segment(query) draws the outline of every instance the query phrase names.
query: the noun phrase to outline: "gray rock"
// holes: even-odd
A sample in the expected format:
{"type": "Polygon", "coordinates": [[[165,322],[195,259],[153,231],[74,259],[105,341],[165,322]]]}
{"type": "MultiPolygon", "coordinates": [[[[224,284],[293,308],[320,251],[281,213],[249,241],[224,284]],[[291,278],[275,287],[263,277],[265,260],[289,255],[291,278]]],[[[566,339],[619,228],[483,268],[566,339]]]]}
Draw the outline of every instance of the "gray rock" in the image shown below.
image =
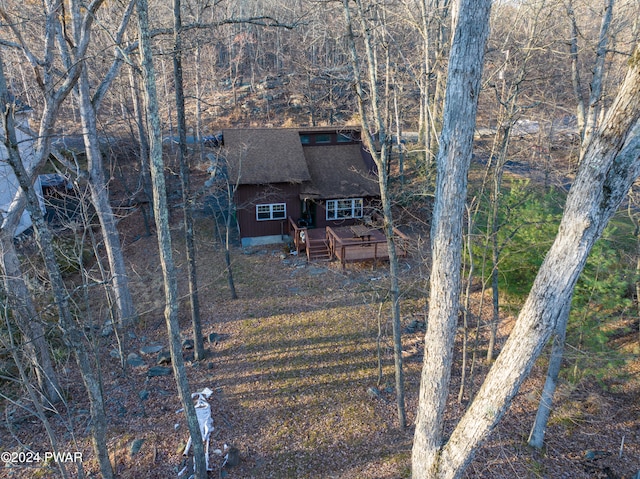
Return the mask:
{"type": "Polygon", "coordinates": [[[419,331],[422,332],[426,331],[426,322],[424,321],[418,320],[414,320],[405,328],[405,332],[410,333],[414,333],[419,331]]]}
{"type": "Polygon", "coordinates": [[[145,440],[143,439],[134,439],[136,440],[132,441],[129,447],[129,452],[131,457],[135,456],[140,450],[145,440]]]}
{"type": "Polygon", "coordinates": [[[147,375],[149,377],[166,376],[171,375],[172,371],[171,368],[160,366],[153,366],[148,370],[147,375]]]}
{"type": "Polygon", "coordinates": [[[235,467],[239,465],[240,461],[240,453],[238,449],[234,446],[230,446],[225,457],[225,467],[235,467]]]}
{"type": "Polygon", "coordinates": [[[141,357],[139,356],[135,353],[130,353],[127,358],[127,364],[132,367],[139,367],[144,365],[145,364],[141,357]]]}
{"type": "Polygon", "coordinates": [[[109,352],[110,357],[114,359],[119,359],[120,357],[120,353],[118,350],[114,349],[109,352]]]}
{"type": "Polygon", "coordinates": [[[138,395],[141,401],[144,401],[148,399],[150,394],[148,390],[143,390],[139,392],[138,395]]]}
{"type": "Polygon", "coordinates": [[[102,337],[106,337],[110,336],[113,332],[114,330],[112,325],[109,321],[102,329],[101,334],[102,337]]]}
{"type": "Polygon", "coordinates": [[[145,346],[140,349],[140,353],[144,355],[148,355],[157,353],[163,349],[163,345],[147,345],[149,346],[145,346]]]}
{"type": "Polygon", "coordinates": [[[183,341],[182,347],[185,349],[189,350],[194,349],[194,341],[191,339],[187,339],[183,341]]]}
{"type": "Polygon", "coordinates": [[[171,355],[169,351],[164,351],[160,352],[157,358],[157,362],[155,362],[159,365],[167,364],[171,364],[171,355]]]}
{"type": "Polygon", "coordinates": [[[590,449],[585,451],[584,456],[585,460],[593,460],[600,459],[607,456],[611,455],[611,453],[607,451],[593,450],[590,449]]]}

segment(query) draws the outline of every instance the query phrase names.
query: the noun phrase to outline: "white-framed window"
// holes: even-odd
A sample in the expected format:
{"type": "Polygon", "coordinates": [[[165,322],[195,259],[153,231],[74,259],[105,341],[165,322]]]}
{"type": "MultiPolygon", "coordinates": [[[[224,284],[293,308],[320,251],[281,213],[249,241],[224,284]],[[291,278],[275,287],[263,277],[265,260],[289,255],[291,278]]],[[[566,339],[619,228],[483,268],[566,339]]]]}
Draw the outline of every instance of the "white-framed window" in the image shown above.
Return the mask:
{"type": "Polygon", "coordinates": [[[279,220],[286,219],[286,203],[276,203],[272,204],[262,204],[256,205],[256,217],[258,221],[279,220]]]}
{"type": "Polygon", "coordinates": [[[327,200],[326,205],[326,220],[337,220],[355,218],[362,218],[363,214],[363,198],[355,198],[353,199],[347,199],[327,200]]]}

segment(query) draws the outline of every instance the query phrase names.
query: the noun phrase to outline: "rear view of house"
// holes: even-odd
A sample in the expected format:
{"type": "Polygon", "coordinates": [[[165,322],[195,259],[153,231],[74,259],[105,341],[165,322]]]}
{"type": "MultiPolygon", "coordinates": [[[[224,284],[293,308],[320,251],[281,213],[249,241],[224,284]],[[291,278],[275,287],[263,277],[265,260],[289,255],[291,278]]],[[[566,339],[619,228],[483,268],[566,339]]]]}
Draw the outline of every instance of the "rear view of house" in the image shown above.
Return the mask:
{"type": "Polygon", "coordinates": [[[289,239],[289,221],[307,228],[324,228],[328,226],[344,226],[352,224],[369,214],[379,196],[375,167],[370,154],[364,149],[360,139],[360,131],[356,128],[325,128],[303,129],[266,128],[254,129],[229,129],[223,131],[223,142],[230,183],[237,185],[234,197],[241,239],[243,246],[281,242],[289,239]]]}

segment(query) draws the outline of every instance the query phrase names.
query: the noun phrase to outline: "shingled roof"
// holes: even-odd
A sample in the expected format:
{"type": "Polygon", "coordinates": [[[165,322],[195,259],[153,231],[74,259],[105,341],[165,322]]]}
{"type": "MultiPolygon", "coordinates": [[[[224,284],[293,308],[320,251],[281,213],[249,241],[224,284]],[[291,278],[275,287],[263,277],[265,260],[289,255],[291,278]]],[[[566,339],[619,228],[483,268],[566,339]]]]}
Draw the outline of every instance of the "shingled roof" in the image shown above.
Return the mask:
{"type": "Polygon", "coordinates": [[[223,140],[229,165],[231,180],[240,184],[262,185],[276,183],[301,183],[301,195],[308,198],[345,198],[371,196],[377,196],[379,192],[377,182],[374,176],[368,173],[369,169],[363,159],[360,144],[352,143],[312,146],[303,146],[300,139],[300,133],[307,133],[321,129],[253,128],[255,129],[229,129],[223,131],[223,140]]]}
{"type": "Polygon", "coordinates": [[[229,129],[223,131],[223,141],[225,146],[231,181],[235,183],[239,179],[239,184],[254,184],[259,185],[277,183],[300,183],[312,180],[305,160],[303,150],[298,131],[294,129],[255,128],[253,129],[229,129]]]}
{"type": "Polygon", "coordinates": [[[328,199],[335,198],[345,198],[375,196],[379,194],[378,184],[376,178],[369,174],[361,154],[361,146],[357,144],[346,144],[344,145],[331,145],[308,147],[304,148],[305,157],[311,176],[311,182],[303,184],[302,194],[307,197],[313,198],[315,197],[328,199]]]}

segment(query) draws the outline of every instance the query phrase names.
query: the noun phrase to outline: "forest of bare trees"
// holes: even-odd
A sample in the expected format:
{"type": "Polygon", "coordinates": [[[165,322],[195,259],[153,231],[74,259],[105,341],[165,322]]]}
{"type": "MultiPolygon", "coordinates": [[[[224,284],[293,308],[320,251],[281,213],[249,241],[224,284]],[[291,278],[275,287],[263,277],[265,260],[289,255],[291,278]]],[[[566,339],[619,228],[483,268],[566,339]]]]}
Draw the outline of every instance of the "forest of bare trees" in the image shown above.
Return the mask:
{"type": "MultiPolygon", "coordinates": [[[[122,477],[114,451],[115,432],[104,386],[112,375],[133,376],[134,343],[148,316],[152,284],[140,284],[141,272],[130,256],[132,240],[122,228],[135,212],[140,230],[156,239],[152,254],[157,264],[154,315],[163,317],[178,406],[185,411],[192,450],[191,474],[198,478],[211,477],[192,396],[201,385],[192,383],[183,356],[184,338],[191,338],[195,364],[212,359],[205,348],[204,288],[198,283],[212,266],[199,258],[197,208],[202,209],[205,187],[190,177],[206,172],[222,129],[232,127],[304,127],[357,125],[377,167],[381,200],[380,213],[389,253],[388,286],[394,425],[411,441],[403,443],[404,478],[470,478],[469,466],[542,356],[546,378],[525,436],[533,449],[542,450],[576,301],[588,296],[584,319],[597,287],[584,294],[580,274],[591,274],[590,252],[605,257],[597,245],[611,219],[626,206],[631,252],[609,269],[625,272],[625,283],[615,287],[616,314],[631,316],[638,342],[639,245],[635,183],[640,171],[640,3],[636,0],[378,0],[272,0],[152,1],[6,0],[0,3],[0,88],[1,107],[0,206],[0,398],[8,435],[0,438],[3,462],[6,452],[35,451],[12,424],[16,416],[33,422],[46,451],[90,450],[83,462],[54,461],[43,465],[44,477],[122,477]],[[418,388],[406,391],[403,337],[403,301],[410,297],[395,248],[393,228],[407,223],[425,246],[413,252],[425,322],[418,388]],[[533,205],[528,181],[535,182],[546,199],[556,183],[564,196],[542,250],[527,266],[517,266],[509,248],[530,225],[540,233],[542,222],[522,205],[533,205]],[[47,220],[38,198],[39,174],[57,174],[64,178],[76,212],[58,223],[47,220]],[[71,385],[88,403],[88,421],[80,426],[69,418],[77,400],[70,392],[71,385]],[[488,344],[482,353],[472,345],[472,321],[486,331],[488,344]],[[514,162],[533,172],[522,184],[509,179],[514,162]],[[516,295],[504,279],[531,268],[516,295]],[[498,339],[501,322],[508,313],[514,324],[507,342],[498,339]],[[448,414],[457,392],[460,414],[453,421],[448,414]],[[480,362],[488,369],[479,385],[474,371],[480,362]],[[32,228],[16,234],[27,210],[32,228]],[[471,291],[481,291],[480,307],[472,306],[471,291]],[[453,392],[452,374],[460,374],[459,391],[453,392]],[[179,227],[171,204],[179,203],[179,227]]],[[[210,240],[227,253],[218,275],[228,278],[235,299],[230,248],[232,206],[210,240]]],[[[320,477],[310,473],[274,474],[267,477],[320,477]]],[[[376,477],[333,472],[325,477],[376,477]]],[[[225,185],[228,204],[233,200],[233,185],[225,185]]]]}

